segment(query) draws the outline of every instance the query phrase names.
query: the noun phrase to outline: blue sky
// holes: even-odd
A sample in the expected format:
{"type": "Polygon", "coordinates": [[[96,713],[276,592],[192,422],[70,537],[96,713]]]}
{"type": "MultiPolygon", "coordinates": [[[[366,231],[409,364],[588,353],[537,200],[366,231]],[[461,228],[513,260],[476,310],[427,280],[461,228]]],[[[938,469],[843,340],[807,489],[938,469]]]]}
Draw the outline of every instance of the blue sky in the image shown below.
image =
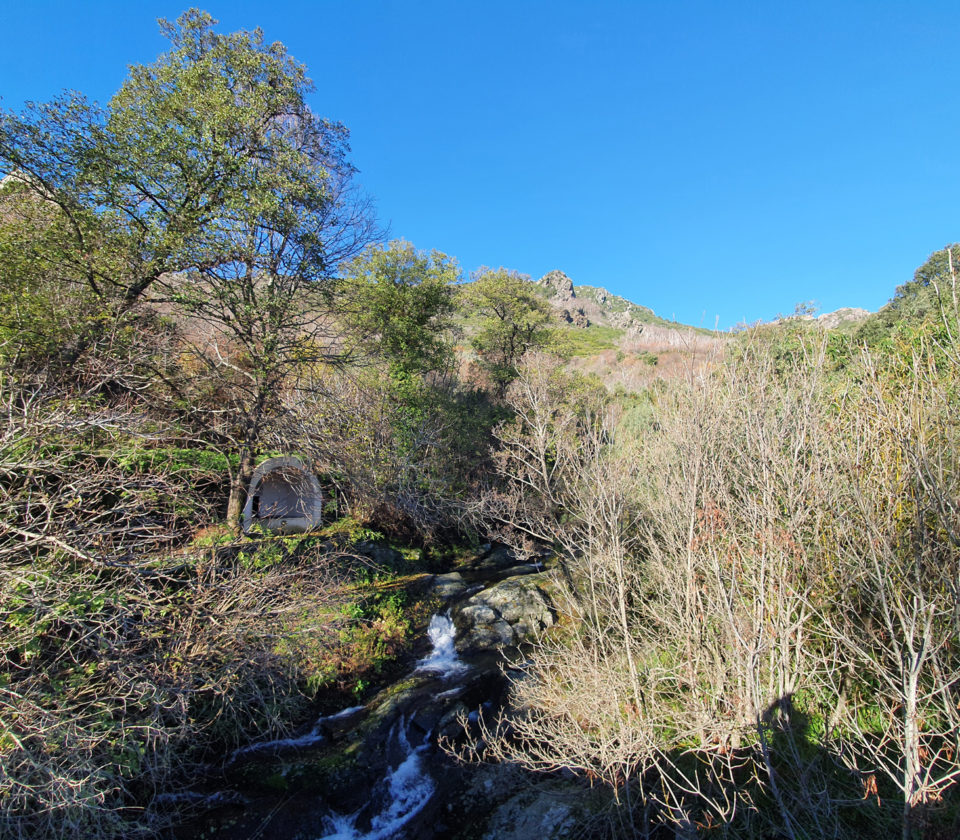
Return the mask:
{"type": "MultiPolygon", "coordinates": [[[[824,312],[846,305],[877,309],[932,251],[960,238],[957,215],[960,65],[956,45],[960,8],[957,2],[760,2],[664,0],[657,2],[389,1],[256,2],[212,0],[204,5],[225,31],[260,26],[269,40],[282,40],[317,82],[312,107],[351,128],[354,164],[392,235],[456,256],[465,270],[503,265],[537,277],[556,267],[578,283],[599,285],[686,323],[722,327],[791,312],[798,301],[816,300],[824,312]]],[[[150,62],[166,47],[154,20],[176,17],[186,5],[142,0],[123,2],[0,1],[0,106],[13,111],[72,87],[104,103],[121,84],[131,63],[150,62]]]]}

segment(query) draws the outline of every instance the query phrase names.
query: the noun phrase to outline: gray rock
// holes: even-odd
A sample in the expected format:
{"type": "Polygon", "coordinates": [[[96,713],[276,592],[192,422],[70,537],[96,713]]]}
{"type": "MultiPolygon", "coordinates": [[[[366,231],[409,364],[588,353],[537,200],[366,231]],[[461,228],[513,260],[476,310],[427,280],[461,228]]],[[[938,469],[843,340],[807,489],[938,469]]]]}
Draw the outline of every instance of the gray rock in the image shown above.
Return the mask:
{"type": "Polygon", "coordinates": [[[510,577],[474,595],[454,610],[454,621],[457,628],[457,649],[461,651],[475,651],[521,644],[532,639],[555,623],[555,614],[545,590],[546,578],[543,574],[510,577]]]}
{"type": "Polygon", "coordinates": [[[577,307],[570,309],[565,307],[560,314],[562,318],[565,322],[581,328],[585,328],[590,326],[590,321],[582,307],[577,307]]]}
{"type": "Polygon", "coordinates": [[[429,593],[445,599],[457,598],[466,591],[467,585],[462,576],[457,572],[440,575],[435,575],[430,584],[429,593]]]}
{"type": "Polygon", "coordinates": [[[585,809],[576,789],[560,782],[538,788],[523,790],[496,808],[488,822],[484,840],[526,840],[531,837],[540,840],[558,840],[581,835],[576,829],[585,809]]]}
{"type": "Polygon", "coordinates": [[[559,301],[566,301],[574,299],[576,297],[572,281],[564,272],[557,270],[552,270],[539,279],[538,284],[547,288],[552,291],[555,298],[559,301]]]}
{"type": "Polygon", "coordinates": [[[817,321],[826,328],[831,329],[835,328],[845,322],[860,322],[869,317],[871,313],[867,310],[861,308],[845,307],[828,313],[824,313],[818,316],[817,321]]]}
{"type": "Polygon", "coordinates": [[[364,541],[356,544],[353,548],[359,554],[368,558],[378,565],[390,568],[396,568],[403,563],[403,555],[398,551],[384,544],[371,541],[364,541]]]}
{"type": "Polygon", "coordinates": [[[442,716],[437,724],[437,734],[438,738],[444,738],[450,740],[456,739],[463,735],[465,731],[461,721],[468,718],[469,711],[463,703],[457,703],[442,716]]]}
{"type": "Polygon", "coordinates": [[[472,571],[482,573],[490,573],[506,569],[515,565],[517,561],[516,555],[512,549],[502,544],[496,544],[487,547],[483,554],[471,563],[470,567],[472,571]]]}

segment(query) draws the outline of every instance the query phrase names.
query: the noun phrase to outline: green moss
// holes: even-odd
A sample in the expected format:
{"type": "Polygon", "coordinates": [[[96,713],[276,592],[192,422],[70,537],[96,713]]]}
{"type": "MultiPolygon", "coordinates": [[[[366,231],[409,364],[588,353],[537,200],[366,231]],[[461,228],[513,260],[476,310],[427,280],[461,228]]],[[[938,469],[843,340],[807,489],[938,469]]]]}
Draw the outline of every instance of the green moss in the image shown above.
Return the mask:
{"type": "Polygon", "coordinates": [[[379,541],[384,539],[384,535],[380,532],[372,529],[350,516],[345,516],[331,523],[319,532],[319,536],[327,538],[344,538],[350,542],[379,541]]]}
{"type": "Polygon", "coordinates": [[[195,449],[172,446],[152,448],[140,448],[136,446],[130,449],[105,453],[115,457],[117,465],[127,473],[146,472],[165,474],[187,471],[200,471],[210,473],[224,473],[237,464],[237,457],[220,451],[205,449],[195,449]]]}

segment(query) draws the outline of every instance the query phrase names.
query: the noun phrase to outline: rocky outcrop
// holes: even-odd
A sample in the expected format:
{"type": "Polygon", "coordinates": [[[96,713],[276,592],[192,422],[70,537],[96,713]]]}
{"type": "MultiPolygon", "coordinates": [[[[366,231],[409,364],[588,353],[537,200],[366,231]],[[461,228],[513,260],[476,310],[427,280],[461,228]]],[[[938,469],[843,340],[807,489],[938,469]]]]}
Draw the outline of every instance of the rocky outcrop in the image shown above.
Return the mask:
{"type": "MultiPolygon", "coordinates": [[[[194,791],[202,815],[179,831],[178,837],[214,836],[227,840],[273,837],[390,837],[399,840],[476,840],[480,837],[553,840],[582,836],[577,826],[593,811],[588,797],[593,794],[569,778],[542,779],[508,764],[488,765],[455,761],[439,747],[451,748],[459,756],[483,758],[486,747],[481,720],[492,721],[506,702],[511,668],[497,649],[529,641],[556,621],[549,597],[553,572],[544,572],[541,563],[523,564],[506,545],[488,544],[453,573],[418,576],[417,598],[446,600],[458,631],[456,647],[464,657],[453,655],[454,633],[448,616],[438,613],[431,620],[428,634],[433,650],[366,702],[320,718],[281,740],[254,742],[237,750],[194,791]]],[[[351,548],[385,565],[397,560],[388,546],[369,541],[351,548]]]]}
{"type": "Polygon", "coordinates": [[[564,272],[557,270],[552,270],[546,274],[537,281],[539,285],[543,286],[550,290],[554,299],[559,302],[564,302],[572,300],[576,297],[572,281],[564,272]]]}
{"type": "Polygon", "coordinates": [[[587,812],[586,804],[587,794],[572,785],[559,780],[552,780],[535,788],[527,787],[522,789],[493,811],[482,840],[527,840],[532,837],[541,840],[558,840],[569,837],[582,836],[577,830],[587,812]]]}
{"type": "Polygon", "coordinates": [[[512,576],[472,596],[454,610],[453,617],[457,630],[457,649],[462,652],[474,652],[517,645],[535,638],[555,622],[556,616],[547,593],[548,581],[545,573],[512,576]]]}
{"type": "Polygon", "coordinates": [[[565,322],[581,328],[585,328],[590,326],[590,321],[582,307],[577,307],[572,309],[564,308],[562,311],[561,316],[565,322]]]}
{"type": "Polygon", "coordinates": [[[820,325],[826,328],[831,329],[835,328],[846,322],[852,322],[857,323],[864,320],[869,317],[871,313],[867,310],[860,308],[848,307],[844,307],[828,313],[824,313],[818,316],[817,320],[820,325]]]}

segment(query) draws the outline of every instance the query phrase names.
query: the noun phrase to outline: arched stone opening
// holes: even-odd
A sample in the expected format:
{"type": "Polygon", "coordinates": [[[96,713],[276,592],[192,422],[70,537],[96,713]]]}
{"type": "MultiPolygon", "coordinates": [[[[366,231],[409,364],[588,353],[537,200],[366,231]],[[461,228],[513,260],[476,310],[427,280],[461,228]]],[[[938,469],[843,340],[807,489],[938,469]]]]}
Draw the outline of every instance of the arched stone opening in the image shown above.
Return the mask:
{"type": "Polygon", "coordinates": [[[322,518],[322,492],[317,478],[298,458],[288,456],[267,459],[257,467],[252,477],[243,514],[244,531],[249,533],[256,525],[271,533],[282,534],[304,533],[320,525],[322,518]]]}

